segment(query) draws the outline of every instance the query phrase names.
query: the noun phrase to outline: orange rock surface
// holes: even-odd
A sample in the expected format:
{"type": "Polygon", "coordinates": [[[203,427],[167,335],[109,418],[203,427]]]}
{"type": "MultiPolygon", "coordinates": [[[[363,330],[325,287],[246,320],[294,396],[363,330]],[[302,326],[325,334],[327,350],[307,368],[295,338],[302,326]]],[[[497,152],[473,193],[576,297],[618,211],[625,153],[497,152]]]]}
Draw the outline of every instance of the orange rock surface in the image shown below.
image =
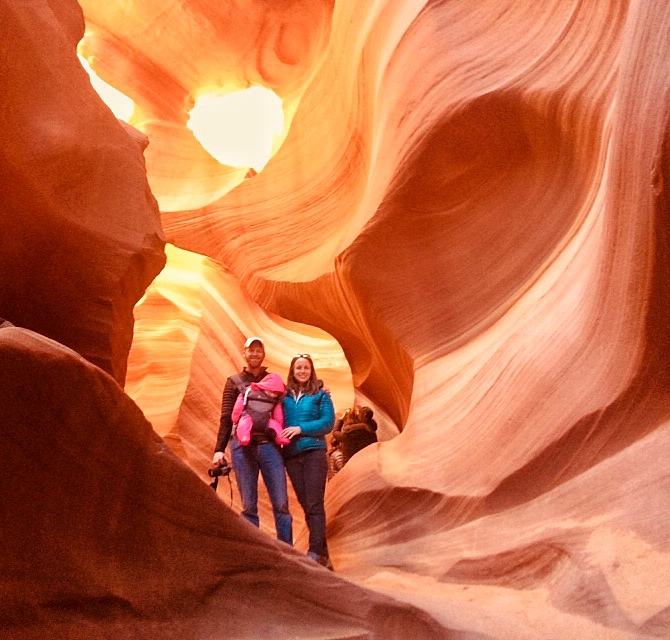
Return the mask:
{"type": "Polygon", "coordinates": [[[0,0],[3,67],[1,312],[19,328],[0,329],[2,449],[6,454],[1,500],[0,637],[269,638],[649,639],[670,637],[670,332],[670,208],[664,186],[669,180],[670,8],[665,0],[548,0],[544,2],[309,1],[255,2],[80,0],[37,1],[22,7],[0,0]],[[267,500],[263,499],[260,533],[241,521],[225,481],[216,495],[206,485],[224,379],[242,366],[241,344],[247,335],[265,336],[269,367],[284,374],[293,353],[310,352],[340,411],[356,402],[374,407],[381,442],[358,453],[327,486],[328,532],[334,575],[303,560],[304,530],[295,501],[296,550],[273,541],[267,500]],[[260,172],[219,163],[186,126],[196,97],[212,87],[229,90],[264,85],[282,98],[285,120],[270,160],[260,172]],[[100,77],[135,102],[128,124],[117,121],[87,81],[76,48],[100,77]]]}

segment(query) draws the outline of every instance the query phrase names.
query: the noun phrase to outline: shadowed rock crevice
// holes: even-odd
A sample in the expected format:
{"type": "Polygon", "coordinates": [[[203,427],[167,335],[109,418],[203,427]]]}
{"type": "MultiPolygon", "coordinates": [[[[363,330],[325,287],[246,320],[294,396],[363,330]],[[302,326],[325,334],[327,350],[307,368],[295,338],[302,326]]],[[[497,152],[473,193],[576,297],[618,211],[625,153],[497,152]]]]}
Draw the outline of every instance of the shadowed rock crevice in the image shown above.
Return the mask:
{"type": "Polygon", "coordinates": [[[530,284],[529,278],[561,244],[574,222],[586,189],[584,170],[575,160],[572,141],[566,138],[557,122],[535,112],[517,95],[492,95],[476,100],[461,111],[435,125],[405,163],[374,218],[340,259],[339,270],[357,299],[364,301],[369,324],[407,327],[396,339],[414,357],[429,350],[432,358],[441,356],[462,343],[468,336],[491,325],[530,284]],[[387,279],[385,268],[369,269],[369,264],[393,266],[395,279],[387,279]],[[555,183],[542,183],[549,167],[558,175],[555,183]],[[434,343],[436,331],[441,335],[439,350],[434,343]],[[397,294],[399,284],[404,284],[402,298],[397,294]],[[412,320],[420,312],[421,322],[412,320]]]}
{"type": "Polygon", "coordinates": [[[443,576],[442,580],[468,584],[496,584],[515,589],[529,589],[538,588],[548,579],[550,575],[559,571],[563,563],[570,562],[569,553],[561,547],[547,543],[540,543],[526,547],[517,549],[492,557],[460,560],[443,576]]]}
{"type": "Polygon", "coordinates": [[[664,638],[667,636],[667,631],[670,627],[670,608],[667,608],[654,616],[643,624],[640,628],[640,632],[653,637],[664,638]]]}
{"type": "Polygon", "coordinates": [[[470,498],[463,496],[447,496],[434,492],[413,488],[392,487],[382,492],[360,492],[355,499],[347,503],[337,511],[330,513],[332,521],[328,529],[329,536],[338,537],[346,531],[350,536],[365,530],[371,526],[361,514],[384,513],[385,528],[393,532],[393,544],[399,544],[440,531],[444,532],[462,525],[484,515],[485,500],[470,498]]]}

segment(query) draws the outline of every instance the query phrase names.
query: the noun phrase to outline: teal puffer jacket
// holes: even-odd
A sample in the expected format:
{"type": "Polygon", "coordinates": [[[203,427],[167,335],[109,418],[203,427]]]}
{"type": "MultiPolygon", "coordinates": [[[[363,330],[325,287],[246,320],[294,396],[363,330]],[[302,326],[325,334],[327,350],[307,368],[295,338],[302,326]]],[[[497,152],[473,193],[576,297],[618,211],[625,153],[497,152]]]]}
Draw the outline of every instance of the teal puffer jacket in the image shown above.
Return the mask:
{"type": "Polygon", "coordinates": [[[291,439],[291,443],[282,447],[282,452],[285,457],[292,457],[309,450],[320,449],[326,449],[325,436],[332,431],[335,419],[334,407],[330,395],[321,389],[315,395],[301,395],[297,397],[292,394],[286,396],[282,401],[285,427],[296,426],[301,427],[301,434],[291,439]]]}

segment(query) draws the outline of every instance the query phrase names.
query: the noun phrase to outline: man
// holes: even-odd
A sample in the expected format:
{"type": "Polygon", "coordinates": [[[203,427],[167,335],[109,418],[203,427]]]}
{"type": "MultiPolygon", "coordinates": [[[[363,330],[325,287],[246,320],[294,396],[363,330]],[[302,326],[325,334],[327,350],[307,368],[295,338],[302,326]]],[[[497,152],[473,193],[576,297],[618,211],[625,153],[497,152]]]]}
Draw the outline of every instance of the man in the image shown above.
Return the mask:
{"type": "Polygon", "coordinates": [[[266,434],[254,433],[249,444],[243,446],[233,434],[232,412],[238,396],[253,382],[259,382],[269,373],[262,365],[265,358],[264,341],[255,335],[245,341],[243,354],[246,365],[241,372],[227,379],[223,391],[220,424],[212,465],[223,466],[227,464],[224,452],[230,440],[232,463],[241,497],[243,509],[241,515],[255,526],[259,527],[258,504],[258,481],[259,471],[263,478],[273,507],[277,539],[292,545],[292,517],[289,512],[287,484],[283,459],[278,445],[266,434]]]}

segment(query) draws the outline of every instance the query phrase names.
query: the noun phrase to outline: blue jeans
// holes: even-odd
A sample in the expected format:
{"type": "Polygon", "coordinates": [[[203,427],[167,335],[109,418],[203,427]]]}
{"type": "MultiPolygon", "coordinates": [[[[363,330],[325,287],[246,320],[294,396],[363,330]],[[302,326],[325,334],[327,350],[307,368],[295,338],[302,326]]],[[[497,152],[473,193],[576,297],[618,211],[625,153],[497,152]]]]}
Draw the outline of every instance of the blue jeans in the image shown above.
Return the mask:
{"type": "Polygon", "coordinates": [[[328,466],[326,449],[308,450],[296,456],[285,459],[286,469],[297,497],[303,509],[309,532],[309,551],[320,557],[328,557],[328,551],[326,537],[326,519],[324,499],[328,466]]]}
{"type": "Polygon", "coordinates": [[[275,521],[276,533],[278,539],[289,544],[293,544],[292,531],[292,517],[289,511],[287,484],[284,463],[279,448],[273,443],[268,443],[243,445],[234,437],[231,441],[231,452],[232,464],[241,496],[243,508],[241,515],[248,521],[257,527],[259,526],[258,505],[258,479],[260,471],[267,489],[272,505],[275,521]]]}

